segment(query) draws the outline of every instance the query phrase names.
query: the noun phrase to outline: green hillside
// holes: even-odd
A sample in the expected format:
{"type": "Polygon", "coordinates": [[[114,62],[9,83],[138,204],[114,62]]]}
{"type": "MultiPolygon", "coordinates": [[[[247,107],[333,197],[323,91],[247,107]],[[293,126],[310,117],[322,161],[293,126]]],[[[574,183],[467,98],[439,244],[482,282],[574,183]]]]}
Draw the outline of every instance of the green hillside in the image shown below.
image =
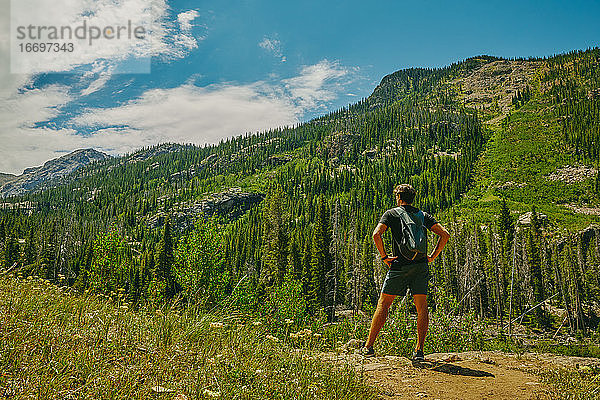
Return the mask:
{"type": "Polygon", "coordinates": [[[493,222],[499,212],[501,199],[506,199],[510,208],[521,213],[529,211],[534,204],[539,211],[547,215],[551,226],[550,231],[583,229],[594,222],[599,222],[600,210],[598,167],[598,134],[597,103],[594,90],[598,87],[598,56],[596,50],[557,57],[549,60],[535,61],[537,65],[527,78],[527,91],[520,102],[515,99],[511,108],[504,113],[498,112],[490,103],[477,105],[490,107],[487,114],[490,139],[479,163],[472,187],[456,210],[461,215],[471,215],[484,223],[493,222]]]}
{"type": "Polygon", "coordinates": [[[600,202],[598,170],[599,50],[595,49],[543,59],[509,60],[482,55],[439,69],[412,68],[386,75],[368,99],[299,125],[235,137],[213,146],[164,144],[80,168],[52,189],[4,200],[0,213],[0,239],[3,268],[24,277],[33,275],[83,291],[115,297],[119,293],[136,308],[175,302],[207,311],[221,308],[226,300],[241,314],[269,313],[279,319],[337,321],[340,311],[371,312],[385,272],[374,251],[371,233],[383,211],[393,206],[392,189],[399,182],[410,182],[417,190],[417,205],[435,215],[454,235],[443,255],[432,265],[431,302],[434,308],[454,299],[456,312],[497,322],[499,337],[513,326],[508,322],[552,295],[551,307],[539,307],[522,321],[533,330],[590,337],[596,334],[598,323],[597,297],[600,290],[600,234],[590,223],[598,222],[600,202]],[[272,297],[298,299],[291,308],[277,303],[267,310],[261,307],[272,297]]]}

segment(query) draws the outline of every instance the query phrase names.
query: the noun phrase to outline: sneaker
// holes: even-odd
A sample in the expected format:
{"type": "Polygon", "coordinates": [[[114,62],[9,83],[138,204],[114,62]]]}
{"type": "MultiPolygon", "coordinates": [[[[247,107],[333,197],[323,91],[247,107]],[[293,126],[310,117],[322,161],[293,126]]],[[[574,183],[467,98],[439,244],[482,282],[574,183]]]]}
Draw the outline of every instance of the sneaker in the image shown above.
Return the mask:
{"type": "Polygon", "coordinates": [[[412,359],[413,361],[420,362],[424,361],[424,354],[422,350],[416,350],[413,354],[412,359]]]}
{"type": "Polygon", "coordinates": [[[373,346],[371,346],[367,347],[363,345],[359,350],[358,353],[364,357],[374,357],[375,355],[374,349],[373,346]]]}

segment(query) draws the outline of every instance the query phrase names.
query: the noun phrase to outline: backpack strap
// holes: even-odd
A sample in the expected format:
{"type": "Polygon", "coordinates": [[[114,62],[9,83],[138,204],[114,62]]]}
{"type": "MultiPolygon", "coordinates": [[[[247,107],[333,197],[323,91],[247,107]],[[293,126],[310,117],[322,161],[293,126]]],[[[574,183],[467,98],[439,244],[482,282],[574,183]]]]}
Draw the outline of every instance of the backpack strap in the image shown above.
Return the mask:
{"type": "Polygon", "coordinates": [[[397,207],[393,209],[397,214],[397,216],[401,218],[406,217],[415,220],[410,216],[412,215],[416,215],[421,226],[424,226],[424,215],[423,211],[419,209],[416,213],[409,213],[404,207],[400,206],[397,207]]]}

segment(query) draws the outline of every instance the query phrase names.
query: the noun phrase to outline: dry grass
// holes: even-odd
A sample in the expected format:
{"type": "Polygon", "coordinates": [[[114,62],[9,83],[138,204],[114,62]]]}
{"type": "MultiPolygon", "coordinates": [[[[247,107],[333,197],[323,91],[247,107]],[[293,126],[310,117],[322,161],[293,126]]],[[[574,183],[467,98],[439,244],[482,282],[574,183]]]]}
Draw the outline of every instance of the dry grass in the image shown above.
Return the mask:
{"type": "Polygon", "coordinates": [[[215,315],[200,315],[189,309],[179,314],[173,308],[155,312],[131,311],[126,305],[104,298],[71,294],[67,288],[59,288],[37,278],[22,279],[2,277],[0,281],[0,395],[6,398],[67,399],[131,399],[154,398],[182,400],[212,398],[235,399],[371,399],[376,395],[351,369],[336,370],[306,356],[314,342],[301,349],[293,349],[284,342],[266,339],[269,333],[264,325],[227,323],[220,323],[215,315]]]}

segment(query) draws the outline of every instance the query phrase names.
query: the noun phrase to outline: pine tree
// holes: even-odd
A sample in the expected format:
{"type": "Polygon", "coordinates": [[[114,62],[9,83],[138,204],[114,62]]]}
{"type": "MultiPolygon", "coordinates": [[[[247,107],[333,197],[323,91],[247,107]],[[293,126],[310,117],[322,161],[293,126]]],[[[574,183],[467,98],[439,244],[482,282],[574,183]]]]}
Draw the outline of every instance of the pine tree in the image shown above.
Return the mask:
{"type": "Polygon", "coordinates": [[[3,244],[6,238],[6,231],[5,224],[4,220],[1,220],[0,223],[0,244],[3,244]]]}
{"type": "Polygon", "coordinates": [[[312,293],[308,293],[314,302],[314,310],[325,305],[326,298],[325,293],[326,287],[325,274],[331,267],[331,257],[329,251],[329,246],[331,238],[331,233],[329,227],[329,215],[326,203],[323,195],[319,195],[315,214],[315,224],[312,238],[311,259],[310,268],[311,266],[311,289],[312,293]]]}
{"type": "Polygon", "coordinates": [[[355,220],[351,224],[352,227],[349,234],[346,261],[347,290],[348,296],[347,302],[351,305],[353,310],[356,313],[361,308],[360,299],[361,287],[360,264],[360,245],[357,238],[358,233],[357,232],[358,228],[355,220]]]}
{"type": "Polygon", "coordinates": [[[288,259],[288,264],[290,273],[292,273],[295,279],[301,281],[302,277],[302,262],[300,250],[297,236],[294,234],[289,242],[288,259]]]}
{"type": "Polygon", "coordinates": [[[311,250],[312,243],[309,238],[305,238],[304,249],[303,249],[301,265],[302,264],[302,280],[303,293],[307,300],[307,304],[313,304],[316,300],[310,297],[313,292],[311,289],[312,276],[311,271],[311,261],[312,257],[311,250]]]}
{"type": "Polygon", "coordinates": [[[331,221],[332,231],[330,247],[330,251],[332,262],[332,267],[327,273],[327,279],[329,299],[328,300],[331,306],[331,311],[328,315],[331,322],[335,317],[335,308],[339,300],[338,293],[340,287],[339,282],[340,274],[342,267],[342,250],[343,252],[341,217],[341,207],[339,197],[336,197],[333,209],[331,215],[331,221]]]}
{"type": "MultiPolygon", "coordinates": [[[[531,279],[534,296],[535,305],[545,300],[545,294],[542,282],[541,259],[540,254],[539,243],[541,239],[541,234],[538,217],[534,205],[532,209],[530,229],[527,238],[527,251],[528,263],[531,273],[531,279]]],[[[538,325],[543,326],[547,325],[548,322],[542,306],[535,308],[535,318],[538,325]]]]}
{"type": "Polygon", "coordinates": [[[501,243],[505,256],[511,247],[514,239],[514,221],[507,206],[505,198],[503,199],[501,208],[500,213],[498,219],[498,233],[501,239],[501,243]]]}
{"type": "Polygon", "coordinates": [[[366,235],[362,242],[361,257],[361,271],[364,278],[360,280],[364,283],[361,289],[361,304],[364,304],[365,301],[370,303],[371,307],[375,305],[377,300],[377,296],[374,278],[374,259],[372,239],[369,235],[366,235]]]}
{"type": "Polygon", "coordinates": [[[10,235],[6,238],[5,243],[4,268],[7,269],[12,268],[19,260],[19,246],[17,241],[13,235],[10,235]]]}
{"type": "Polygon", "coordinates": [[[286,201],[281,188],[277,187],[270,192],[265,201],[263,212],[263,220],[264,224],[263,235],[263,242],[264,246],[263,257],[263,267],[261,271],[264,280],[271,284],[279,285],[283,280],[287,268],[288,246],[287,217],[285,209],[286,201]]]}
{"type": "Polygon", "coordinates": [[[38,255],[39,259],[39,268],[38,275],[45,279],[53,280],[56,279],[56,261],[57,255],[56,242],[57,232],[56,225],[53,221],[51,224],[50,231],[42,245],[41,250],[38,255]]]}
{"type": "Polygon", "coordinates": [[[27,236],[23,254],[23,261],[24,265],[31,265],[35,263],[36,257],[36,253],[35,255],[36,249],[35,238],[33,228],[30,228],[27,236]]]}
{"type": "Polygon", "coordinates": [[[500,266],[501,281],[500,288],[503,293],[508,290],[509,284],[510,271],[512,268],[513,251],[515,229],[514,228],[514,220],[506,203],[506,199],[503,199],[498,221],[498,234],[500,237],[500,258],[501,268],[500,266]]]}
{"type": "Polygon", "coordinates": [[[487,245],[479,224],[476,224],[473,241],[474,245],[474,250],[473,255],[475,259],[473,261],[477,282],[479,282],[477,290],[479,305],[479,315],[483,318],[486,314],[489,307],[488,286],[488,272],[486,267],[487,253],[487,245]]]}
{"type": "Polygon", "coordinates": [[[172,273],[172,269],[174,260],[173,247],[170,224],[169,220],[166,219],[163,229],[162,236],[157,248],[156,259],[156,271],[157,279],[164,284],[164,289],[162,295],[167,299],[172,298],[175,293],[175,282],[172,273]]]}

